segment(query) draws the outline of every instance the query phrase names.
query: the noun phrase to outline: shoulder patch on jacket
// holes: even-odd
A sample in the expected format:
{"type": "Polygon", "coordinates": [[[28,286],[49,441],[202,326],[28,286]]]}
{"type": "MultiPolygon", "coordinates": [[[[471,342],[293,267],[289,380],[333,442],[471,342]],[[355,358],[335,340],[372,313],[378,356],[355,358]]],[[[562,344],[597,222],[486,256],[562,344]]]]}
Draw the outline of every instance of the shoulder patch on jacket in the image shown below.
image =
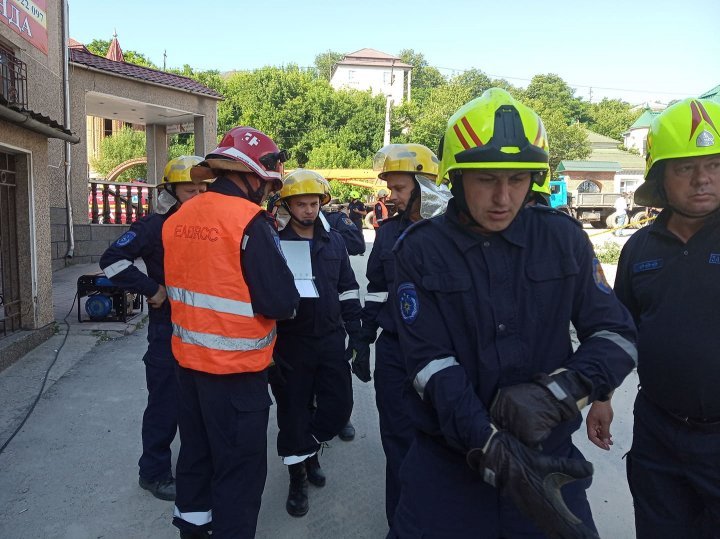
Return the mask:
{"type": "Polygon", "coordinates": [[[612,290],[604,274],[601,263],[597,258],[593,258],[593,279],[597,288],[602,292],[606,294],[611,294],[612,290]]]}
{"type": "Polygon", "coordinates": [[[419,300],[413,283],[406,282],[400,284],[397,291],[399,308],[403,321],[407,324],[413,324],[419,313],[419,300]]]}
{"type": "Polygon", "coordinates": [[[115,245],[119,247],[123,247],[127,245],[133,241],[136,237],[136,233],[132,231],[126,231],[121,237],[116,240],[115,245]]]}

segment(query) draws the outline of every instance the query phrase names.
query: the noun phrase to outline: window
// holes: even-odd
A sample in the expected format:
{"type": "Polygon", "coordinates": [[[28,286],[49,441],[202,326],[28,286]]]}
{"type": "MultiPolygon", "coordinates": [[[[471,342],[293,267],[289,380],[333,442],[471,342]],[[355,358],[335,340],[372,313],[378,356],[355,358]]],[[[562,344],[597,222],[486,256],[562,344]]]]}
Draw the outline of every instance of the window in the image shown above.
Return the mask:
{"type": "Polygon", "coordinates": [[[357,72],[354,70],[348,70],[348,79],[349,81],[353,81],[356,80],[357,72]]]}
{"type": "Polygon", "coordinates": [[[578,193],[600,193],[600,188],[598,184],[591,180],[584,180],[578,187],[578,193]]]}

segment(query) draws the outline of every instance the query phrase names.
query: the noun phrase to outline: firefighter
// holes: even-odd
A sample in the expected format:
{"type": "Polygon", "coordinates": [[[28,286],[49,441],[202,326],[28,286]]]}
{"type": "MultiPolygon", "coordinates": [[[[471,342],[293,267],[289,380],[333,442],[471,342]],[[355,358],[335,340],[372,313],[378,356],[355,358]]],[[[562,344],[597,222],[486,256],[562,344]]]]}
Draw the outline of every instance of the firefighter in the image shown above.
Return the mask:
{"type": "Polygon", "coordinates": [[[361,255],[365,252],[366,247],[363,235],[361,229],[358,229],[356,225],[346,214],[341,211],[333,212],[322,210],[321,214],[328,223],[330,227],[340,233],[343,239],[349,255],[361,255]]]}
{"type": "Polygon", "coordinates": [[[587,237],[575,220],[542,205],[525,208],[533,184],[546,181],[549,157],[544,125],[536,113],[496,87],[460,108],[450,119],[440,147],[438,181],[448,175],[453,196],[444,215],[420,221],[406,230],[396,244],[396,325],[409,376],[404,394],[407,412],[418,431],[400,469],[401,492],[391,528],[391,537],[511,538],[516,537],[597,537],[585,491],[593,471],[572,442],[571,435],[581,422],[580,410],[589,400],[606,399],[636,364],[635,328],[628,312],[611,292],[587,237]],[[573,322],[581,344],[573,353],[568,326],[573,322]]]}
{"type": "Polygon", "coordinates": [[[117,286],[146,296],[149,307],[148,348],[143,360],[145,364],[148,399],[142,422],[142,454],[139,460],[139,485],[160,499],[171,501],[175,499],[175,483],[171,468],[171,444],[177,432],[177,384],[175,378],[175,363],[170,344],[172,332],[169,304],[166,299],[165,279],[163,265],[162,227],[167,218],[175,212],[180,205],[199,194],[201,187],[193,182],[191,176],[192,167],[203,160],[199,156],[181,156],[169,161],[165,166],[162,183],[158,185],[156,212],[144,217],[133,223],[129,229],[105,251],[100,260],[99,264],[104,273],[117,286]],[[146,267],[147,275],[140,271],[133,263],[138,258],[142,258],[146,267]]]}
{"type": "Polygon", "coordinates": [[[267,390],[268,374],[276,333],[276,320],[293,317],[299,301],[294,279],[281,252],[274,220],[259,206],[271,190],[280,189],[285,155],[267,135],[250,127],[236,127],[229,131],[218,145],[196,169],[207,177],[217,178],[203,195],[182,206],[163,226],[166,280],[173,325],[172,350],[178,362],[180,450],[177,465],[177,491],[173,524],[180,529],[181,537],[203,537],[224,538],[254,538],[267,469],[267,428],[271,401],[267,390]]]}
{"type": "Polygon", "coordinates": [[[381,149],[374,158],[374,168],[390,190],[389,200],[399,209],[396,215],[385,220],[377,232],[367,267],[368,287],[362,314],[362,331],[352,363],[352,370],[363,383],[370,381],[369,346],[376,340],[378,327],[383,329],[375,345],[375,390],[380,426],[381,439],[386,458],[386,496],[385,503],[387,519],[390,524],[400,494],[399,471],[403,459],[413,439],[414,429],[403,407],[402,392],[407,374],[398,339],[393,312],[397,308],[394,295],[389,294],[395,290],[395,263],[392,248],[402,233],[414,222],[440,214],[445,210],[450,194],[445,185],[435,185],[439,159],[429,148],[418,144],[391,144],[381,149]]]}
{"type": "MultiPolygon", "coordinates": [[[[634,406],[633,441],[627,457],[627,475],[634,504],[636,534],[639,539],[688,537],[709,539],[717,536],[720,524],[720,363],[716,354],[720,346],[720,325],[718,271],[720,264],[720,104],[706,99],[687,99],[671,106],[654,119],[649,129],[647,164],[644,183],[635,191],[635,201],[642,206],[664,208],[652,224],[634,233],[621,252],[614,290],[636,320],[639,334],[639,389],[634,406]]],[[[612,409],[609,403],[594,403],[586,419],[589,439],[603,449],[609,449],[612,409]]]]}
{"type": "Polygon", "coordinates": [[[367,213],[364,202],[360,199],[360,192],[353,190],[350,194],[350,199],[348,205],[349,218],[362,233],[364,217],[368,214],[367,213]]]}
{"type": "Polygon", "coordinates": [[[377,196],[377,201],[374,207],[374,216],[373,225],[376,231],[380,226],[384,220],[388,218],[388,210],[386,206],[386,201],[389,194],[388,189],[383,188],[378,191],[377,196]]]}
{"type": "Polygon", "coordinates": [[[275,366],[270,382],[277,404],[277,418],[279,430],[277,441],[278,452],[289,469],[290,485],[286,508],[290,515],[298,517],[305,515],[309,508],[307,489],[308,480],[316,486],[324,486],[326,478],[319,464],[317,453],[323,443],[333,438],[347,423],[353,406],[350,367],[344,359],[346,333],[353,341],[360,331],[360,315],[359,288],[341,235],[325,225],[318,217],[322,205],[327,204],[330,198],[328,181],[314,171],[297,169],[285,178],[278,202],[291,218],[280,232],[281,241],[309,242],[313,278],[319,297],[301,299],[297,314],[293,319],[278,323],[278,337],[275,349],[275,366]],[[314,400],[316,405],[313,409],[307,405],[314,400]]]}

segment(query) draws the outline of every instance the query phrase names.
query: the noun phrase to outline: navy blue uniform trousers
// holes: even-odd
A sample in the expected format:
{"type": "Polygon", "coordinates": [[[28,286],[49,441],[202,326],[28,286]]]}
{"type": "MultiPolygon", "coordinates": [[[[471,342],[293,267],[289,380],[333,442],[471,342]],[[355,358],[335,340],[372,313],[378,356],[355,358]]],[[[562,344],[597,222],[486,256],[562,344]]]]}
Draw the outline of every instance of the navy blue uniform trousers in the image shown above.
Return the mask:
{"type": "Polygon", "coordinates": [[[400,496],[400,481],[399,477],[400,467],[413,440],[415,430],[404,408],[402,393],[407,380],[406,366],[403,359],[397,334],[383,330],[375,343],[375,360],[374,383],[376,395],[376,403],[379,415],[379,423],[382,446],[386,457],[386,494],[385,501],[387,521],[390,525],[400,496]]]}
{"type": "Polygon", "coordinates": [[[267,471],[267,428],[271,401],[268,391],[267,372],[221,375],[215,375],[178,367],[180,449],[177,466],[177,493],[174,524],[182,530],[193,532],[212,529],[212,538],[217,539],[254,538],[267,471]]]}
{"type": "Polygon", "coordinates": [[[634,502],[637,539],[675,539],[680,538],[711,539],[720,537],[720,427],[706,431],[694,429],[675,418],[648,400],[641,390],[636,398],[633,443],[627,458],[627,475],[634,502]]]}
{"type": "Polygon", "coordinates": [[[304,455],[318,451],[318,443],[330,440],[344,427],[350,417],[353,405],[351,376],[349,364],[344,359],[345,332],[340,329],[322,337],[291,335],[278,335],[274,351],[288,367],[277,366],[272,369],[281,369],[284,380],[280,380],[276,371],[270,375],[270,384],[277,403],[277,419],[279,430],[277,442],[279,456],[304,455]],[[314,396],[316,408],[309,406],[314,396]]]}

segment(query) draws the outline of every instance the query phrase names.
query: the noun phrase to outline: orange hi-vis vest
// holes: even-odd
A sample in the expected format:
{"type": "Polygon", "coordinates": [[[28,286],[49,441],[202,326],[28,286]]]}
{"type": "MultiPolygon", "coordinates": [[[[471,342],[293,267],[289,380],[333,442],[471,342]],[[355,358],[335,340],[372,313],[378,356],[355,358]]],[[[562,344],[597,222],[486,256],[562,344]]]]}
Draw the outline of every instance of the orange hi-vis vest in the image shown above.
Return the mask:
{"type": "Polygon", "coordinates": [[[374,227],[377,228],[380,226],[380,221],[388,218],[388,211],[386,206],[382,200],[378,200],[375,206],[375,219],[373,223],[374,227]],[[381,205],[380,211],[380,215],[378,215],[378,205],[381,205]]]}
{"type": "Polygon", "coordinates": [[[226,374],[262,371],[270,365],[276,334],[276,322],[253,312],[250,293],[241,268],[241,251],[246,227],[261,210],[258,206],[243,198],[207,192],[188,201],[164,223],[163,232],[165,283],[170,304],[173,329],[172,351],[179,364],[190,369],[215,374],[226,374]]]}

